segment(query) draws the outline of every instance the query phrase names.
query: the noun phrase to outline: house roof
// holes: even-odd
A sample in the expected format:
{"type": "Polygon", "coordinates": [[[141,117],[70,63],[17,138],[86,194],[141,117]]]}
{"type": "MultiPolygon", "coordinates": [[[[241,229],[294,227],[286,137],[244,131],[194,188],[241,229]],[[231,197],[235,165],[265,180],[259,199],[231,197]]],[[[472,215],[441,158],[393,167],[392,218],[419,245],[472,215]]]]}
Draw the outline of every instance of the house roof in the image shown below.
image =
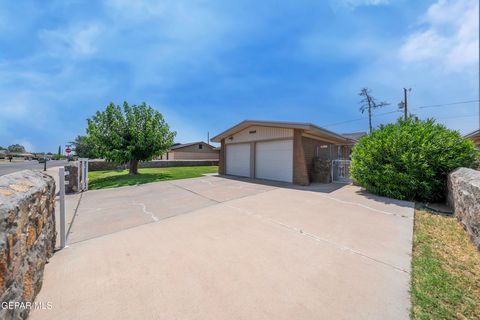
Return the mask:
{"type": "Polygon", "coordinates": [[[304,130],[310,134],[324,136],[340,142],[347,142],[353,139],[351,139],[339,134],[333,132],[310,123],[294,122],[269,121],[253,120],[244,120],[238,124],[228,129],[216,136],[211,139],[212,142],[221,142],[221,140],[230,136],[251,126],[257,125],[258,126],[277,127],[281,128],[300,129],[304,130]]]}
{"type": "Polygon", "coordinates": [[[214,147],[202,141],[197,141],[199,142],[194,142],[182,144],[175,144],[171,146],[170,150],[175,150],[190,146],[198,144],[201,144],[206,145],[212,148],[213,149],[214,147]]]}
{"type": "Polygon", "coordinates": [[[465,135],[463,136],[466,138],[470,138],[476,136],[476,135],[480,135],[480,129],[478,129],[465,135]]]}
{"type": "Polygon", "coordinates": [[[343,136],[348,138],[350,139],[357,140],[366,135],[368,134],[365,132],[353,132],[351,133],[342,133],[343,136]]]}

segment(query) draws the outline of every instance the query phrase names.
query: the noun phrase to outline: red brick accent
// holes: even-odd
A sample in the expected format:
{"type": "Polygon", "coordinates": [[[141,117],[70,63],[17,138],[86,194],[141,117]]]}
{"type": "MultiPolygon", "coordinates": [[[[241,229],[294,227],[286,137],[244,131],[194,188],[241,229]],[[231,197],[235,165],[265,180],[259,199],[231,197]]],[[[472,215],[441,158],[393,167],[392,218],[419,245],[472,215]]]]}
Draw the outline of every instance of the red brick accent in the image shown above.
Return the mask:
{"type": "Polygon", "coordinates": [[[225,139],[222,139],[221,142],[221,146],[219,154],[219,168],[218,170],[219,174],[225,175],[226,174],[225,167],[225,159],[226,152],[225,143],[225,139]]]}
{"type": "Polygon", "coordinates": [[[309,185],[309,179],[305,157],[302,140],[302,130],[298,129],[294,129],[293,152],[293,183],[300,185],[309,185]]]}
{"type": "Polygon", "coordinates": [[[335,152],[334,158],[337,158],[336,154],[337,150],[336,146],[328,142],[314,139],[306,137],[302,137],[303,146],[309,179],[311,183],[314,182],[329,183],[331,175],[331,169],[330,162],[331,164],[332,154],[335,152]],[[315,154],[317,146],[321,146],[322,145],[326,145],[329,147],[319,149],[319,154],[315,154]]]}

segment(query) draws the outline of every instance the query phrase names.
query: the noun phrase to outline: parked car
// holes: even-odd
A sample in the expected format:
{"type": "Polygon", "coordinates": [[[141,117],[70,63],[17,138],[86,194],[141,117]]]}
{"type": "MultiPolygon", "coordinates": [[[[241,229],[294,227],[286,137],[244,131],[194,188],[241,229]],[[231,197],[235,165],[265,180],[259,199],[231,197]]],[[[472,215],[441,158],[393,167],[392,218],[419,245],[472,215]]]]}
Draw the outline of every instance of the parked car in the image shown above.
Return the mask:
{"type": "Polygon", "coordinates": [[[42,157],[38,159],[38,163],[44,163],[50,160],[48,157],[42,157]]]}

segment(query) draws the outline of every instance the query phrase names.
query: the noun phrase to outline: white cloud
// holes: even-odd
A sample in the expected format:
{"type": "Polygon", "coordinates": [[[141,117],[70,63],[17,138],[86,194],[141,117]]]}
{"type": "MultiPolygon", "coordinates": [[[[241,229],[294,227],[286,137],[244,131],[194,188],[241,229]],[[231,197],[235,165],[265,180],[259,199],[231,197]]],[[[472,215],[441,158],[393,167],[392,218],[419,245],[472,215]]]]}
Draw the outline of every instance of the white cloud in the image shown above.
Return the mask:
{"type": "MultiPolygon", "coordinates": [[[[343,111],[346,114],[352,113],[350,118],[356,118],[356,109],[343,97],[355,95],[361,87],[367,86],[373,90],[376,97],[387,100],[392,105],[379,112],[392,111],[403,98],[403,87],[412,88],[409,98],[410,110],[421,118],[433,117],[450,128],[460,130],[464,133],[478,127],[478,102],[455,106],[434,108],[417,108],[421,106],[478,99],[479,46],[478,23],[478,0],[460,0],[455,2],[451,1],[438,1],[422,14],[418,18],[410,28],[410,32],[403,41],[395,38],[388,38],[372,33],[366,34],[365,39],[357,43],[351,40],[360,39],[354,33],[352,39],[346,38],[346,43],[352,43],[353,50],[348,51],[365,62],[360,68],[353,70],[348,77],[333,84],[329,91],[337,101],[346,101],[343,111]]],[[[332,51],[327,45],[332,42],[314,38],[307,40],[304,50],[309,57],[320,55],[314,50],[325,48],[332,51]]],[[[375,118],[374,123],[394,121],[399,114],[394,113],[383,117],[375,118]]],[[[363,124],[359,122],[357,128],[335,127],[335,129],[347,131],[361,130],[363,124]]]]}
{"type": "Polygon", "coordinates": [[[30,126],[40,127],[44,124],[43,120],[45,120],[43,114],[47,111],[44,105],[35,100],[31,93],[24,91],[19,91],[12,93],[0,92],[0,96],[3,102],[0,106],[0,113],[2,116],[2,120],[9,122],[11,121],[16,122],[21,122],[29,125],[30,126]]]}
{"type": "Polygon", "coordinates": [[[478,0],[466,0],[452,1],[440,0],[430,7],[420,21],[425,26],[424,30],[418,31],[408,36],[400,49],[399,55],[402,61],[408,64],[413,63],[420,63],[438,67],[447,72],[461,72],[478,66],[479,58],[479,21],[478,17],[479,5],[478,0]]]}
{"type": "Polygon", "coordinates": [[[101,32],[101,28],[99,24],[88,24],[86,25],[75,25],[65,30],[61,29],[49,30],[40,30],[39,35],[40,39],[44,41],[51,55],[63,57],[74,57],[89,56],[93,54],[97,51],[98,38],[101,32]]]}

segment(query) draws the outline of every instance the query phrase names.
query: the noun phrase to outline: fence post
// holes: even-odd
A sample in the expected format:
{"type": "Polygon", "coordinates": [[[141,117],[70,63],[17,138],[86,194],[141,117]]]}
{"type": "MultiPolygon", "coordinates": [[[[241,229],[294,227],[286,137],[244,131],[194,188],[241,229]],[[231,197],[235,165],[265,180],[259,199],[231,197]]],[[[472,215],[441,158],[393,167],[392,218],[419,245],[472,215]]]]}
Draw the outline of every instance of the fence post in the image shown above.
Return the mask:
{"type": "Polygon", "coordinates": [[[83,159],[83,190],[86,191],[86,161],[87,160],[83,159]]]}
{"type": "Polygon", "coordinates": [[[81,191],[80,180],[81,168],[81,164],[80,157],[77,161],[77,192],[80,192],[81,191]]]}
{"type": "Polygon", "coordinates": [[[88,157],[85,161],[85,191],[88,191],[88,157]]]}
{"type": "Polygon", "coordinates": [[[65,224],[66,220],[65,211],[65,171],[64,167],[60,167],[59,170],[59,191],[60,213],[60,249],[61,249],[65,248],[66,242],[66,228],[65,224]]]}

